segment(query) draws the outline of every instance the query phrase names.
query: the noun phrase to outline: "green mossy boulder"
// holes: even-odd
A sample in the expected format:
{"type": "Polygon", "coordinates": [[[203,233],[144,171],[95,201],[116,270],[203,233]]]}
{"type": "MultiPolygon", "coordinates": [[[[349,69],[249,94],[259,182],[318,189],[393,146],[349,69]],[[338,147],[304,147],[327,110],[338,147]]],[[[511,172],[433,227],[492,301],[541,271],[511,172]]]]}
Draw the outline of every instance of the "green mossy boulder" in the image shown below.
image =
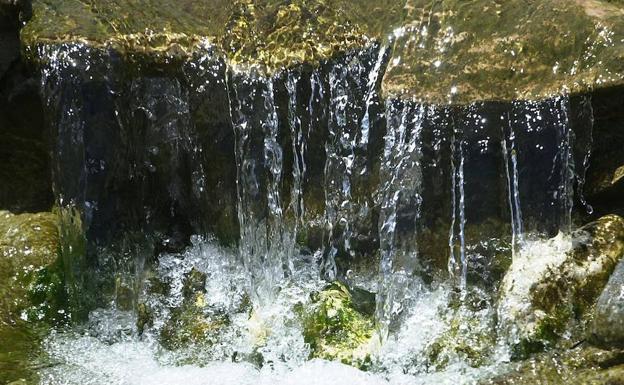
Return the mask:
{"type": "Polygon", "coordinates": [[[311,304],[303,312],[304,341],[310,345],[311,351],[311,358],[321,358],[329,360],[335,360],[364,369],[371,363],[371,346],[373,346],[375,331],[375,325],[371,317],[358,312],[353,306],[352,295],[346,286],[338,282],[334,282],[321,291],[313,295],[311,304]]]}
{"type": "Polygon", "coordinates": [[[472,367],[480,367],[490,362],[490,358],[495,349],[496,339],[495,319],[493,315],[490,296],[481,290],[475,289],[465,293],[453,292],[449,304],[449,308],[441,315],[446,323],[446,330],[433,340],[426,349],[426,367],[437,371],[441,371],[454,362],[463,362],[472,367]]]}
{"type": "MultiPolygon", "coordinates": [[[[205,305],[203,294],[199,294],[193,303],[188,302],[177,308],[172,311],[168,320],[160,332],[160,342],[166,349],[173,350],[189,347],[193,345],[210,346],[218,342],[222,329],[230,323],[228,316],[225,314],[211,312],[205,305]]],[[[148,317],[146,324],[150,322],[148,317]]]]}
{"type": "Polygon", "coordinates": [[[46,321],[52,323],[63,323],[69,314],[66,312],[67,302],[62,262],[59,258],[60,245],[58,216],[52,213],[23,214],[15,215],[6,211],[0,211],[0,318],[5,322],[20,318],[26,321],[46,321]]]}
{"type": "MultiPolygon", "coordinates": [[[[230,321],[227,315],[210,308],[206,303],[205,296],[206,275],[194,268],[185,276],[182,289],[183,301],[180,307],[172,309],[168,319],[160,332],[160,342],[166,348],[172,350],[189,347],[193,345],[210,346],[218,341],[220,333],[225,326],[229,325],[230,321]]],[[[146,305],[142,304],[139,307],[138,327],[140,331],[153,323],[153,316],[146,305]]]]}
{"type": "Polygon", "coordinates": [[[532,253],[531,248],[520,253],[516,257],[502,284],[498,310],[501,330],[512,346],[512,358],[520,359],[557,344],[571,345],[585,338],[585,332],[592,315],[592,308],[618,262],[624,255],[624,219],[615,215],[608,215],[584,226],[574,233],[572,241],[564,239],[561,235],[547,242],[549,253],[532,253]],[[565,341],[560,339],[565,335],[565,341]]]}
{"type": "Polygon", "coordinates": [[[8,383],[14,381],[27,381],[24,383],[37,383],[37,377],[31,367],[32,363],[40,353],[40,342],[50,325],[65,323],[69,315],[61,260],[59,258],[59,220],[57,215],[52,213],[23,214],[15,215],[7,211],[0,211],[0,383],[8,383]]]}

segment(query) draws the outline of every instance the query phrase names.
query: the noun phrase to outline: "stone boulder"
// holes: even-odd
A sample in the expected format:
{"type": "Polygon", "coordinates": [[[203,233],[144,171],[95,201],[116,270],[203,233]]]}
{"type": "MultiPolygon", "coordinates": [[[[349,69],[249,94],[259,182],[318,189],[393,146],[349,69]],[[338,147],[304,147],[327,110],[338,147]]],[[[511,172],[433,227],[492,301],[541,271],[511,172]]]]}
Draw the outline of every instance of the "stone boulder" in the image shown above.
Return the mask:
{"type": "Polygon", "coordinates": [[[582,330],[584,320],[604,287],[617,263],[624,255],[624,219],[615,215],[608,215],[579,229],[570,238],[560,234],[555,238],[545,241],[532,241],[517,255],[502,282],[498,308],[500,328],[512,349],[511,354],[512,358],[522,358],[548,347],[554,346],[566,335],[572,344],[584,337],[568,334],[573,326],[580,324],[582,330]]]}
{"type": "Polygon", "coordinates": [[[591,340],[597,344],[609,347],[613,347],[624,348],[624,261],[620,261],[599,298],[598,299],[594,313],[594,318],[591,330],[591,340]]]}
{"type": "Polygon", "coordinates": [[[311,358],[321,358],[329,360],[336,360],[346,364],[364,368],[371,364],[371,348],[374,344],[375,327],[372,317],[364,315],[355,309],[351,292],[345,285],[335,282],[330,285],[320,292],[314,294],[310,306],[300,310],[303,315],[303,332],[305,342],[309,344],[311,349],[311,358]]]}
{"type": "Polygon", "coordinates": [[[5,211],[0,211],[0,322],[9,324],[18,318],[27,321],[47,320],[54,323],[66,321],[64,277],[59,256],[60,244],[58,224],[58,217],[52,213],[23,214],[15,215],[5,211]]]}

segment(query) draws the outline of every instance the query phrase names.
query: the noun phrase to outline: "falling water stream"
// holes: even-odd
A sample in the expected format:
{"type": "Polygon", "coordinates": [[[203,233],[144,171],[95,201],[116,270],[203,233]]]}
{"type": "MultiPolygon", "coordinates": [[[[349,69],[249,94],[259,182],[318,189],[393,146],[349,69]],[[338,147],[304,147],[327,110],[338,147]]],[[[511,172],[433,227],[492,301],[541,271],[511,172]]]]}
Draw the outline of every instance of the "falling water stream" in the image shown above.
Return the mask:
{"type": "MultiPolygon", "coordinates": [[[[566,95],[543,101],[512,102],[494,109],[482,104],[459,107],[433,106],[410,100],[379,100],[379,89],[388,57],[388,45],[377,46],[309,71],[286,71],[273,76],[236,71],[211,56],[209,46],[187,66],[204,77],[168,79],[152,75],[139,75],[128,83],[112,80],[117,60],[78,45],[46,48],[39,53],[45,58],[41,88],[55,119],[50,122],[57,141],[56,191],[61,205],[82,207],[94,233],[97,229],[97,214],[113,203],[92,194],[93,183],[107,186],[107,180],[96,176],[119,164],[105,162],[111,155],[93,145],[99,138],[89,139],[90,106],[130,94],[133,103],[112,102],[109,112],[122,128],[119,147],[144,140],[146,133],[130,129],[133,123],[143,123],[149,132],[165,132],[130,153],[129,186],[140,182],[147,203],[155,185],[163,183],[173,202],[154,201],[136,216],[156,219],[158,207],[169,203],[173,217],[184,211],[186,200],[201,213],[210,212],[203,200],[209,185],[210,164],[202,161],[209,151],[191,120],[194,101],[216,91],[227,98],[225,127],[233,132],[235,201],[239,232],[236,248],[220,246],[218,240],[198,231],[184,251],[160,250],[150,269],[137,259],[100,255],[100,269],[111,259],[125,272],[134,280],[134,306],[128,310],[112,298],[108,307],[92,310],[88,322],[73,330],[53,332],[44,343],[51,364],[38,370],[43,384],[259,384],[351,383],[356,384],[469,383],[494,371],[505,355],[492,352],[481,369],[474,368],[460,355],[451,355],[444,370],[434,371],[423,357],[450,324],[445,303],[457,290],[464,294],[480,287],[470,276],[471,265],[477,258],[475,237],[469,233],[488,217],[496,217],[501,237],[511,237],[510,254],[519,259],[523,249],[536,247],[526,234],[550,236],[570,231],[575,177],[585,171],[590,153],[585,153],[579,174],[574,161],[574,134],[570,121],[570,98],[566,95]],[[302,326],[294,308],[309,303],[311,295],[336,279],[351,285],[351,263],[364,258],[373,261],[372,273],[357,283],[376,293],[377,344],[372,350],[372,365],[368,373],[337,362],[309,358],[310,346],[304,342],[302,326]],[[164,349],[159,341],[175,308],[189,303],[183,288],[194,270],[205,274],[200,302],[213,317],[227,317],[229,323],[212,336],[208,345],[194,344],[178,349],[164,349]],[[323,219],[321,242],[307,242],[301,237],[319,216],[323,219]],[[151,324],[137,328],[138,302],[155,309],[151,324]],[[496,186],[503,192],[497,202],[478,197],[481,188],[496,186]],[[77,89],[100,89],[101,99],[91,100],[77,89]],[[190,193],[184,189],[184,175],[190,175],[194,187],[190,193]],[[322,153],[323,165],[309,161],[314,153],[322,153]],[[155,282],[166,282],[171,289],[158,292],[155,282]],[[491,216],[489,206],[503,207],[491,216]],[[430,237],[434,228],[441,237],[430,237]]],[[[479,329],[490,329],[493,310],[490,306],[476,314],[479,329]]]]}

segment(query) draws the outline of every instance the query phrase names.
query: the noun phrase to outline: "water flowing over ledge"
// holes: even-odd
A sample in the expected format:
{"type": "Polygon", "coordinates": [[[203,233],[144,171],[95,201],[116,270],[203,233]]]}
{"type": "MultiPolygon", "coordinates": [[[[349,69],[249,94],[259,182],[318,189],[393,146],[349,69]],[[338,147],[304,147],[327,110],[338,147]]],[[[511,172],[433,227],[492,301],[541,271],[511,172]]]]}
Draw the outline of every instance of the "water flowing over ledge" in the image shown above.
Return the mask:
{"type": "MultiPolygon", "coordinates": [[[[279,47],[249,45],[247,31],[263,38],[273,35],[257,29],[271,7],[254,11],[251,2],[236,2],[238,12],[227,24],[238,35],[229,43],[234,51],[224,55],[216,40],[183,35],[150,35],[163,49],[131,47],[145,37],[140,34],[125,42],[33,40],[27,50],[38,82],[45,124],[50,134],[52,180],[60,261],[53,267],[18,277],[34,287],[36,306],[17,311],[22,322],[33,323],[53,315],[53,323],[72,325],[55,329],[43,338],[43,355],[33,368],[43,384],[113,382],[123,384],[175,382],[206,383],[216,377],[232,382],[300,383],[305,375],[327,384],[341,380],[357,383],[508,383],[504,376],[551,355],[567,370],[582,361],[590,371],[605,367],[589,356],[585,340],[595,302],[624,251],[623,222],[607,208],[588,204],[584,186],[596,184],[590,166],[605,127],[612,122],[600,108],[606,97],[563,87],[556,69],[546,98],[512,100],[529,94],[502,85],[494,100],[463,103],[478,97],[454,78],[441,77],[438,98],[426,94],[434,70],[425,72],[415,85],[400,67],[421,68],[428,56],[464,45],[452,28],[454,12],[425,8],[420,22],[396,30],[381,45],[372,39],[354,49],[348,45],[302,64],[296,60],[282,66],[279,47]],[[61,305],[45,291],[48,283],[67,294],[61,305]],[[253,55],[280,65],[248,62],[253,55]],[[408,90],[397,92],[397,81],[408,90]]],[[[610,26],[596,29],[598,37],[579,50],[592,60],[618,46],[610,26]]],[[[276,26],[306,12],[296,2],[277,12],[276,26]]],[[[582,63],[563,70],[566,82],[577,65],[594,72],[582,63]]],[[[447,64],[437,59],[428,64],[440,69],[447,64]]],[[[12,223],[5,233],[11,238],[16,230],[12,223]]],[[[7,253],[30,253],[9,247],[7,253]]]]}

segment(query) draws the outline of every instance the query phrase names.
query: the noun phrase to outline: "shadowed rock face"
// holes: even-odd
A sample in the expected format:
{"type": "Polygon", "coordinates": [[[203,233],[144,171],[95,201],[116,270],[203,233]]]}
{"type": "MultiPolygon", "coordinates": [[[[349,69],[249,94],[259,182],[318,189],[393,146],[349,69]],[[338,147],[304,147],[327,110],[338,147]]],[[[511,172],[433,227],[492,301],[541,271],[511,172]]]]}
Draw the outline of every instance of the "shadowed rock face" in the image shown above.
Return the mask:
{"type": "Polygon", "coordinates": [[[14,212],[48,210],[52,201],[49,173],[49,161],[39,100],[38,87],[34,79],[29,79],[24,63],[20,59],[20,47],[19,32],[24,22],[29,19],[31,14],[30,1],[1,0],[0,5],[0,178],[0,207],[14,212]]]}
{"type": "Polygon", "coordinates": [[[501,100],[539,98],[563,92],[579,92],[623,83],[624,73],[624,8],[620,2],[594,0],[520,1],[459,1],[391,0],[382,6],[375,1],[311,0],[282,1],[268,0],[259,1],[241,0],[230,2],[220,0],[182,1],[175,7],[167,6],[163,0],[51,1],[35,1],[35,16],[24,32],[24,40],[29,47],[47,41],[83,40],[119,48],[130,53],[148,51],[167,52],[173,56],[186,55],[195,48],[200,37],[216,42],[233,64],[266,66],[269,70],[297,64],[314,64],[340,53],[364,47],[373,39],[379,42],[389,40],[393,49],[388,70],[383,79],[384,95],[407,97],[434,103],[467,103],[477,100],[501,100]]]}

